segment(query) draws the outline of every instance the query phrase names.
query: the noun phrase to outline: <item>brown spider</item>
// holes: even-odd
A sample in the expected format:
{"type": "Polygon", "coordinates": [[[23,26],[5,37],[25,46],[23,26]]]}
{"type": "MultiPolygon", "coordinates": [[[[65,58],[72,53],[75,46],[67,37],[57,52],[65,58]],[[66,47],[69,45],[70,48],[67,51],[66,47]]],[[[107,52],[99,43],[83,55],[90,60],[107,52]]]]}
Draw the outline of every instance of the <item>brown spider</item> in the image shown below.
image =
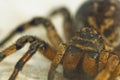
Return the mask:
{"type": "Polygon", "coordinates": [[[25,44],[29,42],[30,44],[29,50],[27,51],[23,57],[19,60],[15,66],[15,68],[9,80],[15,80],[16,76],[17,76],[19,71],[22,70],[23,67],[28,60],[38,51],[40,52],[49,59],[53,61],[52,62],[48,75],[48,80],[53,80],[54,78],[55,71],[59,63],[63,65],[64,72],[64,76],[70,80],[110,80],[114,79],[118,76],[120,75],[120,70],[119,57],[116,55],[115,50],[119,50],[120,47],[115,44],[116,40],[118,44],[117,40],[119,32],[116,30],[118,29],[120,16],[119,15],[120,11],[119,0],[90,0],[86,2],[82,5],[82,7],[77,12],[75,20],[73,20],[69,12],[66,8],[62,8],[54,10],[50,15],[50,16],[54,16],[56,14],[60,13],[63,15],[64,19],[63,27],[64,29],[66,40],[65,44],[60,37],[58,35],[53,25],[50,21],[50,20],[45,18],[39,17],[35,18],[32,20],[26,23],[21,25],[10,34],[6,39],[2,41],[0,45],[3,45],[8,40],[13,37],[16,33],[21,32],[30,28],[41,24],[45,27],[47,31],[47,35],[52,45],[50,45],[44,41],[33,36],[24,36],[17,40],[15,44],[12,45],[0,53],[0,60],[1,62],[4,58],[18,50],[20,50],[25,44]],[[82,27],[85,26],[87,27],[82,27]]]}

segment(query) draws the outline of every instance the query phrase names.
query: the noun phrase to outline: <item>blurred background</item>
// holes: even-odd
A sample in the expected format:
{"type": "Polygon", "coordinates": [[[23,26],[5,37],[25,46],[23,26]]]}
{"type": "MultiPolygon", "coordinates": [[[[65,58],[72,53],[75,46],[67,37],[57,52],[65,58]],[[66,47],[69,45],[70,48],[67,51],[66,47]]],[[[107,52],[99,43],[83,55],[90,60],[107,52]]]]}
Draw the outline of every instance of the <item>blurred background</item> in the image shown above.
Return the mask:
{"type": "MultiPolygon", "coordinates": [[[[79,6],[86,0],[49,0],[0,0],[0,41],[1,41],[13,30],[19,25],[30,20],[34,17],[39,16],[47,17],[48,13],[58,7],[64,6],[68,8],[72,14],[73,15],[74,15],[79,6]]],[[[50,63],[52,62],[42,56],[41,54],[37,53],[32,57],[32,59],[31,60],[27,62],[27,63],[23,69],[22,72],[20,72],[16,80],[47,80],[47,74],[50,67],[50,63]]],[[[29,44],[22,49],[23,50],[18,51],[12,55],[11,55],[3,60],[0,64],[0,80],[7,80],[11,74],[14,68],[14,66],[16,63],[20,58],[26,51],[28,48],[29,44]]],[[[17,34],[14,38],[7,43],[6,42],[5,46],[0,47],[0,49],[1,51],[6,48],[10,46],[9,45],[13,44],[19,37],[26,35],[33,35],[39,37],[44,40],[47,41],[48,41],[46,37],[45,30],[43,27],[39,27],[37,28],[28,30],[21,34],[17,34]]],[[[57,30],[61,37],[63,36],[62,29],[62,19],[59,15],[59,17],[56,17],[52,20],[57,29],[57,30]]],[[[64,80],[63,78],[61,66],[60,66],[56,75],[56,80],[64,80]]]]}

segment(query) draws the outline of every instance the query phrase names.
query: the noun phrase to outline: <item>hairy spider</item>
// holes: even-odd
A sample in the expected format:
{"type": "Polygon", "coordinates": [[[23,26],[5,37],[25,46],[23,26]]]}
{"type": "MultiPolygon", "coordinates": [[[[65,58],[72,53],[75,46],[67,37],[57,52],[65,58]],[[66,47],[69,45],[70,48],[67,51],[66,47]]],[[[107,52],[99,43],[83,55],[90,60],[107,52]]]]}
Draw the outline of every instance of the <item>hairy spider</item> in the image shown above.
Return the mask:
{"type": "Polygon", "coordinates": [[[70,13],[66,8],[62,8],[54,10],[50,15],[50,17],[51,17],[59,13],[63,14],[64,21],[63,26],[65,34],[66,40],[68,42],[63,42],[56,31],[53,24],[51,23],[49,19],[41,17],[37,17],[28,22],[25,23],[21,25],[16,29],[4,40],[0,43],[0,45],[2,45],[11,38],[18,32],[22,32],[32,27],[36,27],[38,25],[42,24],[45,28],[47,31],[47,35],[52,45],[50,45],[46,42],[33,36],[24,36],[20,38],[12,45],[1,52],[0,53],[0,61],[1,61],[6,57],[19,50],[27,43],[29,42],[30,44],[29,50],[27,51],[23,57],[19,60],[15,66],[14,70],[9,80],[15,80],[16,76],[17,76],[19,71],[22,70],[23,67],[28,60],[38,51],[40,52],[49,59],[53,61],[52,62],[48,75],[48,80],[52,80],[54,79],[55,71],[58,65],[58,64],[62,64],[63,66],[64,71],[63,72],[65,77],[69,79],[70,80],[106,80],[114,79],[118,76],[120,75],[120,68],[119,59],[118,55],[116,55],[115,51],[120,49],[119,45],[116,45],[115,42],[118,44],[118,40],[117,40],[119,32],[118,29],[120,24],[119,23],[120,16],[119,15],[120,11],[119,0],[89,0],[82,5],[76,14],[75,20],[72,18],[70,13]]]}

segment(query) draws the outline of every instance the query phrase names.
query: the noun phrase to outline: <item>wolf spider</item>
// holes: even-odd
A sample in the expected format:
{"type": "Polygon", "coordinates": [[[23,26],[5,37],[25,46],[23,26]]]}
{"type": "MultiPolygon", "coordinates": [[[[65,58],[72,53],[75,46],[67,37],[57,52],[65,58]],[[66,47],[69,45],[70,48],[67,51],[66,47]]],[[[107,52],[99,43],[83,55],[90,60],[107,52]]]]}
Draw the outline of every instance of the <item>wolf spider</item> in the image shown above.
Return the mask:
{"type": "Polygon", "coordinates": [[[27,61],[38,51],[48,58],[48,59],[52,60],[51,66],[48,75],[48,80],[52,80],[54,79],[55,71],[58,65],[58,64],[62,64],[63,66],[64,71],[63,72],[65,77],[71,80],[108,80],[113,79],[120,75],[120,70],[119,57],[115,52],[120,49],[118,44],[116,47],[115,42],[117,41],[118,35],[119,32],[117,31],[120,25],[119,23],[120,15],[119,17],[120,10],[119,1],[117,0],[89,0],[82,5],[76,14],[76,16],[75,20],[72,18],[70,12],[65,8],[63,8],[57,9],[52,12],[51,11],[50,17],[51,17],[59,13],[63,15],[64,21],[63,26],[66,39],[67,42],[63,42],[63,41],[59,36],[54,27],[54,26],[49,19],[41,17],[37,17],[28,22],[25,23],[21,25],[10,34],[6,39],[2,41],[0,45],[3,45],[8,40],[13,37],[16,33],[22,32],[32,27],[35,27],[41,24],[44,26],[47,32],[47,35],[52,45],[50,45],[46,42],[33,36],[24,36],[20,38],[12,45],[1,52],[0,53],[0,61],[1,61],[6,57],[19,50],[27,43],[31,43],[29,49],[25,54],[17,63],[15,66],[14,70],[9,80],[15,80],[16,77],[27,61]]]}

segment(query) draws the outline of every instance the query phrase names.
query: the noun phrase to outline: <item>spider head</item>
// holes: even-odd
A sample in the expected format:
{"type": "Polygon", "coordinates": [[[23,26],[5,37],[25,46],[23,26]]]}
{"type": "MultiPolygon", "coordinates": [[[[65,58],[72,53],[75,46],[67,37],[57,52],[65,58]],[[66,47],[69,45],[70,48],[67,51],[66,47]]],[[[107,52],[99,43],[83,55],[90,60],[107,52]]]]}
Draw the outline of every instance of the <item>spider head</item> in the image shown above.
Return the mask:
{"type": "Polygon", "coordinates": [[[73,40],[72,44],[73,42],[76,46],[77,44],[79,48],[80,46],[80,48],[84,53],[88,53],[88,55],[92,58],[96,59],[102,51],[109,50],[110,50],[110,49],[109,45],[108,45],[106,40],[104,38],[99,32],[92,28],[86,27],[84,27],[80,29],[76,34],[77,38],[80,38],[77,40],[78,39],[73,40]]]}

